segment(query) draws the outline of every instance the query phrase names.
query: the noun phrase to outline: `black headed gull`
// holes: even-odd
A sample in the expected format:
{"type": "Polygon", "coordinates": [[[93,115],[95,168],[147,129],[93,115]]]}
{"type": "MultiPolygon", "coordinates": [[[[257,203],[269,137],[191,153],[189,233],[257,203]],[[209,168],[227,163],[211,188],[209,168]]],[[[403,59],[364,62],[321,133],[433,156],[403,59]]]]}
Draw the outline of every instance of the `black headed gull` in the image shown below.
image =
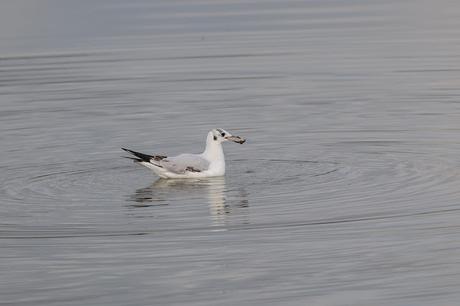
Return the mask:
{"type": "Polygon", "coordinates": [[[231,141],[242,144],[245,142],[245,139],[238,136],[235,136],[224,130],[218,128],[210,131],[207,136],[206,143],[206,147],[203,153],[199,154],[182,154],[172,157],[161,155],[150,155],[137,152],[123,148],[122,149],[130,153],[135,157],[127,157],[150,169],[162,178],[198,178],[222,176],[225,174],[225,160],[222,145],[224,141],[231,141]]]}

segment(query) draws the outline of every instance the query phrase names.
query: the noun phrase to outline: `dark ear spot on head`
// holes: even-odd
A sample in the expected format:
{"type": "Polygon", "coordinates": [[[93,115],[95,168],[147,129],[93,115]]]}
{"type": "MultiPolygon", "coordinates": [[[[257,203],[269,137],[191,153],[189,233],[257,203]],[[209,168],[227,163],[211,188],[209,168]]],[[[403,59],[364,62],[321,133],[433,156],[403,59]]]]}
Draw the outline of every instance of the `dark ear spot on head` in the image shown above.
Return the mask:
{"type": "Polygon", "coordinates": [[[213,137],[215,141],[216,139],[217,141],[217,137],[216,136],[213,137]]]}

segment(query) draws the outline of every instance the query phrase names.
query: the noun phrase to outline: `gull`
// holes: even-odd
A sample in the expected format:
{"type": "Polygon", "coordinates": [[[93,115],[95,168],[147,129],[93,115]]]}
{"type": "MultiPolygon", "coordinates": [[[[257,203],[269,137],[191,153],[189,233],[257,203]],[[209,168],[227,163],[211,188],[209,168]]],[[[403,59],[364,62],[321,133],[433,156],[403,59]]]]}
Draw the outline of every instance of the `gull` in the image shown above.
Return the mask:
{"type": "Polygon", "coordinates": [[[225,175],[225,160],[222,145],[224,141],[231,141],[242,144],[246,141],[244,138],[232,135],[228,132],[219,128],[217,128],[210,131],[207,136],[206,143],[206,147],[203,153],[199,154],[190,154],[186,153],[171,157],[163,155],[150,155],[123,148],[123,150],[133,155],[135,157],[125,157],[133,160],[137,163],[150,169],[161,178],[169,179],[186,178],[195,178],[216,177],[225,175]]]}

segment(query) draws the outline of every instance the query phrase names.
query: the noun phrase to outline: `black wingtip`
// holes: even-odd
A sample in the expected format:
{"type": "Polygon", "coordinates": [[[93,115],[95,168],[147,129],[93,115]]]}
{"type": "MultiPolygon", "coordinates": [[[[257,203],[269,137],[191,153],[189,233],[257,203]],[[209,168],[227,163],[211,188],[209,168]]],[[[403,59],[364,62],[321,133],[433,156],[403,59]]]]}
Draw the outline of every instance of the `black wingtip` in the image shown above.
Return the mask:
{"type": "Polygon", "coordinates": [[[136,157],[136,159],[132,158],[130,158],[136,161],[143,162],[141,161],[149,162],[155,156],[145,154],[128,149],[124,148],[120,148],[123,150],[127,152],[128,152],[136,157]]]}

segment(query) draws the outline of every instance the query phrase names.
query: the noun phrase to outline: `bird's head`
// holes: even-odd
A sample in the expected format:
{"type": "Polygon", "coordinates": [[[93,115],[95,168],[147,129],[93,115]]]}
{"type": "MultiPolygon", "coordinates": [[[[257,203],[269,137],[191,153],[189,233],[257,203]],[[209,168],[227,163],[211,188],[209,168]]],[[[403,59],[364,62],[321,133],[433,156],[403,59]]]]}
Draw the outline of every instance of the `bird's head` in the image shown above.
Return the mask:
{"type": "Polygon", "coordinates": [[[237,143],[242,144],[246,141],[245,139],[239,136],[235,136],[224,130],[219,128],[218,128],[211,130],[209,134],[212,136],[212,141],[215,141],[221,143],[227,141],[232,141],[237,143]]]}

